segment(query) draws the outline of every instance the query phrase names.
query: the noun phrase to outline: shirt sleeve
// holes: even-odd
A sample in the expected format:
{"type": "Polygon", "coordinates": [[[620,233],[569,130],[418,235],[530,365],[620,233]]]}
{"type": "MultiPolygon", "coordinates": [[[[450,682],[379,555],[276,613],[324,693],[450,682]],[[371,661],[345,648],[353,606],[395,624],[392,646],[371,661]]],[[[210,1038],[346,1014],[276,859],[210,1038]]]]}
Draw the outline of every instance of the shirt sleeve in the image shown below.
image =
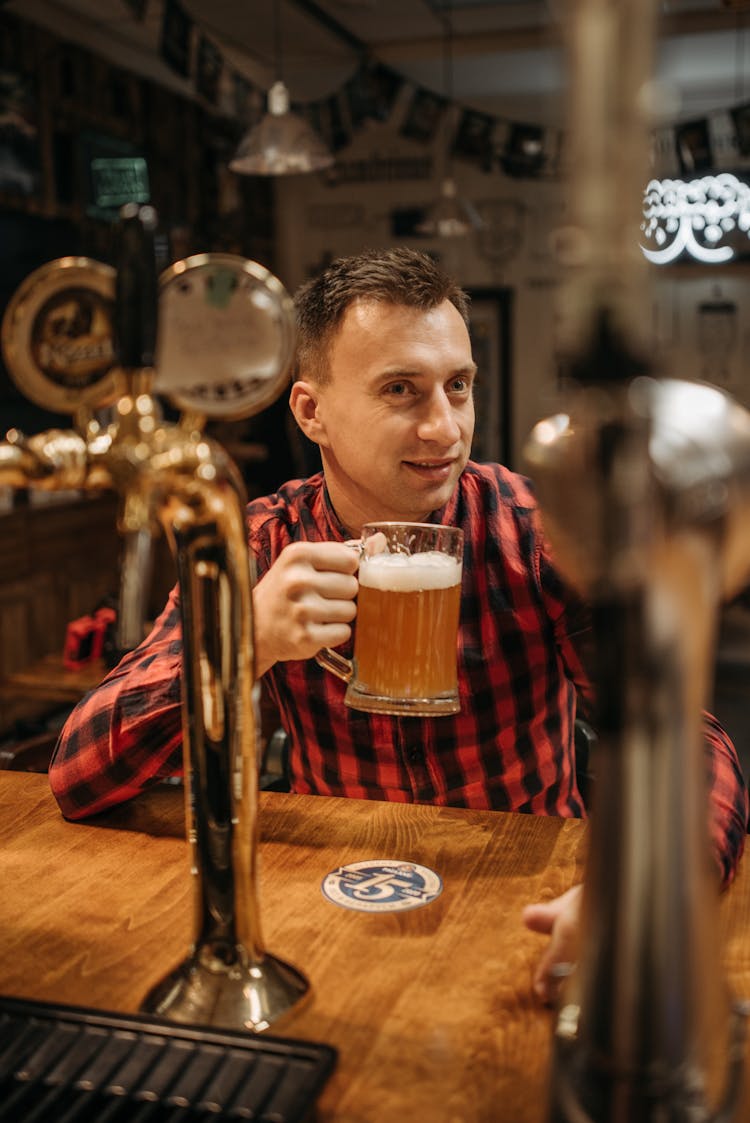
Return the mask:
{"type": "MultiPolygon", "coordinates": [[[[182,671],[182,636],[179,591],[176,585],[147,639],[134,651],[125,656],[115,669],[77,705],[66,721],[56,745],[49,772],[50,786],[65,818],[80,819],[127,800],[159,781],[183,771],[181,687],[182,671]]],[[[272,502],[261,499],[247,506],[247,527],[255,563],[261,576],[268,566],[271,547],[268,540],[274,523],[272,502]]]]}
{"type": "MultiPolygon", "coordinates": [[[[707,762],[710,799],[710,831],[713,853],[719,869],[723,888],[728,886],[734,877],[744,848],[748,825],[748,793],[734,743],[714,716],[704,711],[702,715],[702,730],[707,762]]],[[[539,578],[548,611],[554,623],[556,639],[568,676],[576,687],[579,713],[596,728],[595,693],[592,681],[595,666],[593,636],[588,608],[565,582],[555,567],[544,538],[539,535],[539,578]]]]}
{"type": "Polygon", "coordinates": [[[595,700],[591,672],[593,665],[593,637],[589,607],[562,575],[554,564],[549,546],[538,519],[537,513],[536,531],[536,563],[537,577],[548,615],[553,624],[556,644],[568,678],[575,685],[578,714],[593,724],[595,700]]]}
{"type": "Polygon", "coordinates": [[[82,818],[129,799],[151,785],[182,770],[181,674],[182,649],[179,601],[176,587],[149,635],[137,649],[127,655],[107,677],[77,705],[64,724],[49,769],[50,786],[64,816],[72,820],[82,818]]]}
{"type": "Polygon", "coordinates": [[[703,712],[703,731],[707,754],[711,800],[710,828],[713,847],[720,868],[722,884],[725,888],[733,879],[744,848],[748,825],[748,793],[735,747],[727,734],[712,714],[703,712]]]}

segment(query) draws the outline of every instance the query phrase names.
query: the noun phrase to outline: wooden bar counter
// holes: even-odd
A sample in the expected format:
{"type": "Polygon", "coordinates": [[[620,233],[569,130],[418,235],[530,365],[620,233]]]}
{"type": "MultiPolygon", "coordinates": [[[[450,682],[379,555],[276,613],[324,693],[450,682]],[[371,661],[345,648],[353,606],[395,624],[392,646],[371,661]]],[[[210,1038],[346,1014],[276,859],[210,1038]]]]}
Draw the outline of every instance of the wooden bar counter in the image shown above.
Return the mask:
{"type": "MultiPolygon", "coordinates": [[[[580,878],[586,838],[585,824],[559,819],[265,793],[261,797],[260,893],[264,936],[268,950],[301,966],[313,985],[310,998],[270,1033],[334,1044],[339,1063],[318,1100],[317,1119],[339,1123],[497,1123],[542,1123],[545,1117],[546,1073],[553,1016],[530,995],[532,970],[546,939],[523,930],[519,914],[524,904],[556,895],[580,878]],[[320,891],[324,877],[340,865],[368,859],[400,859],[425,865],[443,878],[443,892],[432,904],[409,911],[383,914],[350,911],[328,902],[320,891]]],[[[149,987],[186,954],[190,936],[191,897],[180,788],[161,787],[92,821],[75,824],[63,821],[42,775],[0,771],[0,993],[132,1013],[149,987]]],[[[750,878],[743,868],[721,906],[724,958],[730,983],[738,996],[750,996],[750,878]]]]}

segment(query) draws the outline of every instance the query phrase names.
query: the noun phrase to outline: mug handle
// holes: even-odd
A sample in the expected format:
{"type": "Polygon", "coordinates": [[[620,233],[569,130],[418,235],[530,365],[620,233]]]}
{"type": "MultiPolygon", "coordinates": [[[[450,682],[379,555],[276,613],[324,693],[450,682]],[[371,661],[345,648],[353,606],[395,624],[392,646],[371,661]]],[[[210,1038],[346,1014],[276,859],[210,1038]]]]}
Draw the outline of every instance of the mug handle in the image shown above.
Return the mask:
{"type": "Polygon", "coordinates": [[[330,648],[324,647],[315,656],[316,661],[319,665],[328,670],[348,684],[354,673],[354,668],[351,661],[330,648]]]}
{"type": "MultiPolygon", "coordinates": [[[[322,667],[330,671],[344,682],[349,683],[354,674],[354,667],[351,661],[328,647],[324,647],[315,656],[316,662],[322,667]]],[[[346,541],[345,545],[361,554],[365,543],[360,539],[351,539],[346,541]]]]}

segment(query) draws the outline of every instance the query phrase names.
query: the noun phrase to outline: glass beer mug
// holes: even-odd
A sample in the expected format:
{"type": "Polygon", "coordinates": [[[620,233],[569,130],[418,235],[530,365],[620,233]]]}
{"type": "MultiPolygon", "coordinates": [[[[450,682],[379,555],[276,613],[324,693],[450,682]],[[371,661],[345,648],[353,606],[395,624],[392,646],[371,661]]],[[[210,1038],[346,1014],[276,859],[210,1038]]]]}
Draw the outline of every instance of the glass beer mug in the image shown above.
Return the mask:
{"type": "Polygon", "coordinates": [[[348,683],[345,704],[360,710],[406,716],[434,716],[458,712],[457,643],[462,571],[463,533],[459,528],[430,524],[385,522],[366,524],[356,545],[360,549],[359,581],[353,662],[326,647],[316,655],[318,663],[348,683]]]}

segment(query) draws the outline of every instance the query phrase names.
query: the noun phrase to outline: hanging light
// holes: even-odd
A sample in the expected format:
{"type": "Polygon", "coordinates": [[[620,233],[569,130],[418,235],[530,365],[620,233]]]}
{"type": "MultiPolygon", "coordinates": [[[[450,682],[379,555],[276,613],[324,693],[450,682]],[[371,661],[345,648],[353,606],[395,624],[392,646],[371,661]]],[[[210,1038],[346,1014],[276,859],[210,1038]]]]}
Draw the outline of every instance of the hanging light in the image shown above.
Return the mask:
{"type": "Polygon", "coordinates": [[[291,111],[289,93],[282,77],[282,58],[280,24],[280,0],[274,0],[274,23],[276,79],[268,93],[268,110],[260,122],[251,128],[242,139],[235,155],[229,164],[229,169],[239,174],[254,175],[278,175],[307,173],[331,167],[335,159],[320,137],[302,117],[291,111]]]}
{"type": "Polygon", "coordinates": [[[451,161],[448,142],[449,138],[446,121],[453,100],[452,61],[453,33],[450,0],[446,0],[443,24],[443,79],[447,108],[443,115],[441,144],[442,148],[443,174],[439,197],[427,210],[422,220],[417,224],[416,229],[419,234],[444,238],[464,237],[474,231],[482,230],[484,224],[476,208],[468,201],[459,196],[454,178],[451,173],[451,161]]]}
{"type": "Polygon", "coordinates": [[[452,177],[447,176],[442,180],[439,198],[430,207],[417,227],[418,233],[447,238],[460,237],[481,229],[484,224],[479,213],[472,203],[458,195],[455,182],[452,177]]]}

